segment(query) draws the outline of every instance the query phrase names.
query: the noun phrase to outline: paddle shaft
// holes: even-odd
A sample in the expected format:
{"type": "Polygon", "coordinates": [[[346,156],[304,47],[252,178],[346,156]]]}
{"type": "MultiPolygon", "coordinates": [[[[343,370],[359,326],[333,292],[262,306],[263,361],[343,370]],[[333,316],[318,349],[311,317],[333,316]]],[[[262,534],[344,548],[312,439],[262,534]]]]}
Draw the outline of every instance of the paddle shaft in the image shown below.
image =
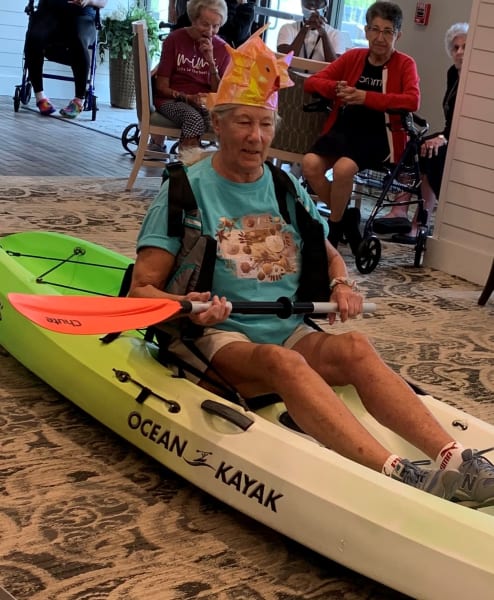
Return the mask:
{"type": "MultiPolygon", "coordinates": [[[[338,312],[338,305],[334,302],[292,302],[288,299],[284,298],[280,298],[277,302],[259,301],[237,302],[226,302],[232,308],[232,313],[253,314],[274,314],[280,318],[287,318],[293,314],[326,314],[338,312]]],[[[198,313],[203,312],[211,306],[210,302],[181,301],[183,313],[198,313]]],[[[364,303],[363,308],[363,313],[373,313],[376,309],[375,303],[364,303]]]]}

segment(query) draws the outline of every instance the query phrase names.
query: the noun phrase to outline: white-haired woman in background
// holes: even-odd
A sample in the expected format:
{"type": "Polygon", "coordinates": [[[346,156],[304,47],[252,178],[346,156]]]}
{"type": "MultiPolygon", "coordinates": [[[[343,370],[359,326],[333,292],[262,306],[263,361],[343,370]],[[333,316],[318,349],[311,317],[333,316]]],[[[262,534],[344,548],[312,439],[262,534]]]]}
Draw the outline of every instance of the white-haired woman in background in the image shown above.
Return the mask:
{"type": "MultiPolygon", "coordinates": [[[[208,94],[216,91],[221,77],[230,61],[225,42],[217,35],[220,28],[227,20],[227,6],[225,0],[188,0],[187,11],[190,21],[190,26],[175,30],[166,37],[163,43],[160,61],[155,73],[155,83],[153,100],[157,111],[181,128],[180,149],[200,146],[201,137],[209,128],[209,113],[205,105],[205,99],[208,94]]],[[[154,136],[150,149],[161,150],[163,137],[154,136]]]]}
{"type": "MultiPolygon", "coordinates": [[[[445,125],[442,131],[434,133],[426,138],[421,148],[421,158],[420,165],[422,176],[422,191],[424,202],[424,207],[430,215],[435,208],[440,191],[444,168],[448,143],[456,100],[459,80],[463,61],[469,24],[463,22],[453,24],[447,31],[445,35],[445,46],[447,54],[451,57],[453,63],[447,72],[447,83],[446,90],[443,100],[443,108],[445,119],[445,125]]],[[[412,229],[408,235],[396,234],[392,236],[393,240],[400,243],[415,243],[417,232],[417,212],[412,223],[412,229]]],[[[406,216],[407,207],[395,207],[388,216],[382,219],[406,216]]]]}

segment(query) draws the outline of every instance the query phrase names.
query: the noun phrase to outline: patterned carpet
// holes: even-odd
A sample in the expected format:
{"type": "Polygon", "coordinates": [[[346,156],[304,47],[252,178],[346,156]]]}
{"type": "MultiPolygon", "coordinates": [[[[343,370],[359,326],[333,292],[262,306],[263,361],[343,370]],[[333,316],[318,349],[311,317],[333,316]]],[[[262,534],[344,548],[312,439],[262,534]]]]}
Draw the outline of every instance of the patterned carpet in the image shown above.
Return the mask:
{"type": "MultiPolygon", "coordinates": [[[[403,596],[319,556],[247,518],[201,492],[116,437],[37,379],[4,351],[0,359],[0,585],[18,600],[187,600],[191,599],[220,600],[397,600],[403,596]]],[[[368,298],[378,303],[378,313],[335,329],[359,328],[370,335],[381,354],[396,371],[438,397],[494,424],[494,327],[494,301],[481,308],[477,306],[480,287],[430,269],[413,269],[413,249],[385,243],[379,268],[366,277],[357,274],[346,249],[342,249],[353,275],[357,276],[368,298]]],[[[132,193],[124,192],[125,180],[3,177],[0,181],[0,235],[19,231],[42,229],[64,232],[106,245],[132,257],[139,223],[160,182],[157,178],[139,179],[132,193]]]]}

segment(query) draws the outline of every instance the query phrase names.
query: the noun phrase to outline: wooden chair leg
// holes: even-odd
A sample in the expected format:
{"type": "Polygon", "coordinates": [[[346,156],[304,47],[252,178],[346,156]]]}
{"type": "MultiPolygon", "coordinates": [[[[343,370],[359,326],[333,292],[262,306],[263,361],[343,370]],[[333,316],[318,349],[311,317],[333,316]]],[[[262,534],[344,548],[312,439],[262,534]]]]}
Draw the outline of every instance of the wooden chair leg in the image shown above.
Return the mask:
{"type": "Polygon", "coordinates": [[[494,290],[494,259],[484,289],[481,294],[478,300],[478,305],[482,306],[486,304],[490,296],[494,290]]]}

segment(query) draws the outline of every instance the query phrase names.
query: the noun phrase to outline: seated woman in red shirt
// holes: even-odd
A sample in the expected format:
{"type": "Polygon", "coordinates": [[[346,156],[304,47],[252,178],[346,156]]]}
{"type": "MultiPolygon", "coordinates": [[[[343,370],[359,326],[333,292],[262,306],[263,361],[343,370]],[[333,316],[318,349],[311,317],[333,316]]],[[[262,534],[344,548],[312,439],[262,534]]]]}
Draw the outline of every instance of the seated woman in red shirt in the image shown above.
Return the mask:
{"type": "Polygon", "coordinates": [[[418,74],[415,61],[409,56],[396,50],[394,45],[400,37],[403,15],[400,7],[392,2],[382,1],[371,4],[366,13],[366,35],[369,45],[368,49],[359,48],[347,51],[324,69],[308,78],[305,83],[305,91],[318,94],[335,102],[321,135],[303,159],[303,173],[312,189],[331,210],[329,240],[335,248],[344,233],[355,255],[362,238],[358,226],[360,217],[356,208],[344,214],[353,189],[353,179],[357,172],[369,168],[380,168],[385,161],[396,162],[407,144],[406,133],[394,125],[392,133],[387,125],[400,124],[400,115],[385,112],[400,109],[412,112],[417,110],[420,98],[418,74]],[[332,183],[325,177],[328,169],[333,169],[332,183]]]}

